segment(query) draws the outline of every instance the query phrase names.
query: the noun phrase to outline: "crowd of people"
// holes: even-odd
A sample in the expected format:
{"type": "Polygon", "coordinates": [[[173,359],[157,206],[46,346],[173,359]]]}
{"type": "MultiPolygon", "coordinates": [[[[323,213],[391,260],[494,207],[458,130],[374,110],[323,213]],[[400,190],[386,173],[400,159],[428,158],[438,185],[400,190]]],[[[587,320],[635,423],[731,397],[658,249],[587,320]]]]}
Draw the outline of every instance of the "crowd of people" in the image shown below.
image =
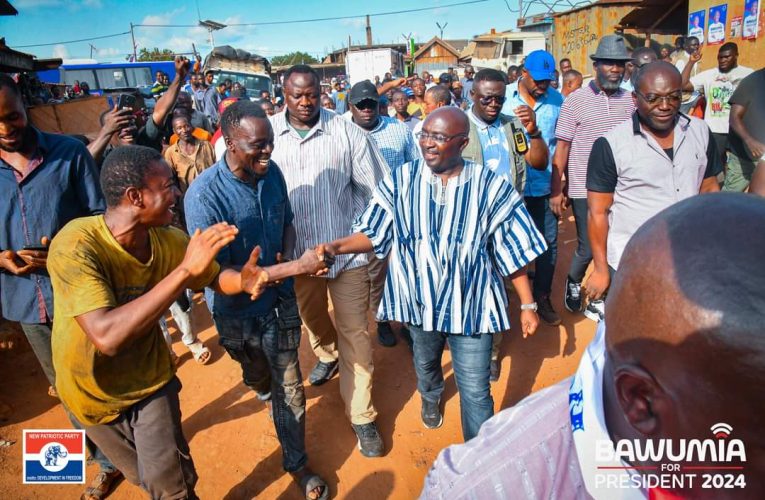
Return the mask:
{"type": "MultiPolygon", "coordinates": [[[[591,56],[593,79],[540,49],[506,71],[467,67],[461,79],[450,73],[404,77],[394,68],[379,82],[330,80],[325,86],[311,66],[295,65],[282,75],[283,99],[273,99],[268,90],[252,101],[238,84],[190,71],[188,60],[176,57],[174,80],[157,74],[155,108],[144,119],[126,106],[103,111],[101,133],[90,143],[40,131],[29,123],[16,81],[0,74],[0,236],[0,290],[3,317],[19,322],[49,382],[51,395],[59,397],[74,427],[86,429],[88,449],[101,470],[82,496],[87,500],[104,498],[121,475],[155,498],[193,498],[197,475],[181,425],[178,380],[166,320],[170,312],[196,362],[206,364],[211,354],[191,326],[191,307],[209,308],[221,347],[241,366],[243,382],[268,406],[282,451],[283,466],[310,500],[329,498],[330,485],[310,467],[305,445],[306,405],[298,354],[303,326],[316,359],[307,380],[316,387],[337,376],[346,416],[363,457],[381,457],[388,447],[375,425],[373,340],[387,348],[406,341],[415,370],[423,425],[430,430],[443,425],[443,352],[448,345],[458,390],[463,441],[442,451],[425,480],[422,498],[506,497],[522,493],[528,498],[607,498],[589,478],[593,440],[602,437],[699,437],[716,421],[728,422],[753,442],[751,456],[762,458],[757,422],[763,350],[758,334],[765,307],[763,266],[765,202],[752,194],[696,195],[720,191],[765,193],[762,157],[765,152],[765,71],[738,67],[735,43],[720,46],[717,69],[695,72],[701,53],[694,37],[683,40],[675,54],[663,55],[645,47],[629,51],[620,35],[606,35],[591,56]],[[503,332],[534,336],[540,322],[560,325],[560,307],[598,322],[598,332],[573,376],[495,415],[490,383],[499,379],[499,348],[503,332]],[[558,229],[570,206],[578,236],[561,298],[551,296],[558,257],[558,229]],[[520,301],[519,325],[510,325],[508,293],[520,301]],[[729,399],[716,396],[744,380],[752,383],[729,399]],[[699,405],[717,413],[708,423],[699,405]]],[[[764,475],[749,478],[748,493],[765,493],[764,475]]]]}

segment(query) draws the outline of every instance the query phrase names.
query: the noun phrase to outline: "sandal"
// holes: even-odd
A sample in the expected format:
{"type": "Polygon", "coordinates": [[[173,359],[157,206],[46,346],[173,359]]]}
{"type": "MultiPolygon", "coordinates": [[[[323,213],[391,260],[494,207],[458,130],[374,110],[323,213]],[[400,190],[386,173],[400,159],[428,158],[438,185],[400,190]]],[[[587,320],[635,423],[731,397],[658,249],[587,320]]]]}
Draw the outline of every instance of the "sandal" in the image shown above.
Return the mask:
{"type": "Polygon", "coordinates": [[[326,483],[319,475],[312,473],[308,473],[299,478],[299,483],[301,488],[304,492],[305,498],[307,500],[327,500],[329,497],[329,489],[326,483]],[[316,488],[322,488],[322,493],[317,497],[313,497],[309,494],[316,488]]]}
{"type": "Polygon", "coordinates": [[[207,364],[211,359],[211,353],[208,348],[204,346],[204,345],[200,340],[196,340],[195,342],[187,346],[189,350],[192,354],[196,362],[203,365],[207,364]]]}
{"type": "Polygon", "coordinates": [[[80,500],[101,500],[106,498],[114,485],[122,477],[122,473],[118,469],[110,472],[106,472],[102,471],[98,473],[82,495],[81,495],[80,500]]]}

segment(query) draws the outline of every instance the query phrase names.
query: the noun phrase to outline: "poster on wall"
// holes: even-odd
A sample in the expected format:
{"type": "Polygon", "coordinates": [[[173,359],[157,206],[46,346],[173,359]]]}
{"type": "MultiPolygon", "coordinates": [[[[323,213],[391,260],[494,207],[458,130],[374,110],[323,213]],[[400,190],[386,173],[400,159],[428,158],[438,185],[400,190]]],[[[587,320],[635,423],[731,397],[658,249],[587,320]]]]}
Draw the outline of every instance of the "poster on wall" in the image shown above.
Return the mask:
{"type": "Polygon", "coordinates": [[[703,44],[705,39],[704,34],[705,18],[706,10],[701,10],[689,14],[689,21],[688,36],[692,36],[698,38],[700,44],[703,44]]]}
{"type": "Polygon", "coordinates": [[[707,43],[710,45],[715,45],[722,44],[725,39],[725,27],[727,16],[727,4],[724,4],[715,6],[709,8],[709,22],[707,32],[707,43]]]}
{"type": "Polygon", "coordinates": [[[759,0],[746,0],[745,5],[745,10],[743,20],[743,33],[742,38],[747,39],[756,39],[758,35],[759,11],[759,0]]]}
{"type": "Polygon", "coordinates": [[[742,31],[743,17],[737,16],[731,19],[730,38],[736,38],[741,37],[742,31]]]}

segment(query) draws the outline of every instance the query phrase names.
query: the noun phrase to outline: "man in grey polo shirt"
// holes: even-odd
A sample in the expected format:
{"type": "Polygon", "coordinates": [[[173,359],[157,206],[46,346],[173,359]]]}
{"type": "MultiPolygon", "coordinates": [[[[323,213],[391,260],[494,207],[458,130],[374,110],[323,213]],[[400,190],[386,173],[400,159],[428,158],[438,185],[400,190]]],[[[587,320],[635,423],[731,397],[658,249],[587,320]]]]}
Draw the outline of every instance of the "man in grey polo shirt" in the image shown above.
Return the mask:
{"type": "Polygon", "coordinates": [[[679,71],[669,63],[658,61],[641,67],[635,80],[634,98],[637,110],[630,119],[618,125],[604,136],[595,141],[589,159],[587,172],[588,230],[595,269],[584,286],[591,300],[601,299],[610,285],[611,277],[618,267],[623,250],[630,238],[645,221],[676,202],[700,193],[719,191],[716,175],[722,171],[721,158],[708,126],[703,120],[681,114],[679,110],[682,97],[682,80],[679,71]]]}

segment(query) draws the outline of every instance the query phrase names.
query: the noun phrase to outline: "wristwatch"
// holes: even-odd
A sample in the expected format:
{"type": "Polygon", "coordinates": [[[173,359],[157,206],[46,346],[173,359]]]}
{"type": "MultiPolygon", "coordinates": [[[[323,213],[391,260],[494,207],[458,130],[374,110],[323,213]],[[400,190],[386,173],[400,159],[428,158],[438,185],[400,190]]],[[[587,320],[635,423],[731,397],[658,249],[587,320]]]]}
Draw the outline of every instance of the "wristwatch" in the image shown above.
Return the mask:
{"type": "Polygon", "coordinates": [[[533,302],[533,303],[526,304],[522,304],[520,307],[521,311],[526,310],[530,310],[536,312],[538,308],[537,302],[533,302]]]}
{"type": "Polygon", "coordinates": [[[534,134],[529,134],[529,137],[533,139],[535,138],[539,138],[543,135],[542,134],[541,130],[537,128],[536,132],[532,133],[534,134]]]}

